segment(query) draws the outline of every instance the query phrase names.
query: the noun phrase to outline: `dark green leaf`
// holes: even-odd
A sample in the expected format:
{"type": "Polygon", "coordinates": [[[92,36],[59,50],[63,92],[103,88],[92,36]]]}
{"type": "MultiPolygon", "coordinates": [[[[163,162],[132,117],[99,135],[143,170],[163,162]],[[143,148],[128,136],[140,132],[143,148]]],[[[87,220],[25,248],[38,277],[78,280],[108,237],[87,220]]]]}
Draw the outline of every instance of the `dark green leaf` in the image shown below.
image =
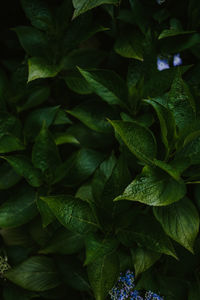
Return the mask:
{"type": "Polygon", "coordinates": [[[28,138],[34,138],[40,131],[42,127],[43,122],[45,121],[47,127],[49,127],[53,122],[55,118],[59,108],[59,106],[54,106],[52,107],[47,107],[35,110],[34,110],[27,116],[24,127],[24,135],[28,138]]]}
{"type": "Polygon", "coordinates": [[[111,290],[115,283],[118,277],[119,273],[119,262],[118,257],[116,253],[111,253],[113,254],[105,255],[97,259],[93,263],[89,264],[88,269],[88,275],[90,283],[94,293],[95,297],[96,300],[102,300],[106,299],[107,293],[111,290]]]}
{"type": "Polygon", "coordinates": [[[154,214],[157,219],[161,224],[166,233],[173,239],[179,243],[187,249],[193,253],[193,245],[196,237],[199,231],[199,216],[197,211],[195,207],[192,203],[187,197],[183,199],[166,207],[158,208],[154,208],[154,214]]]}
{"type": "Polygon", "coordinates": [[[34,218],[37,213],[36,203],[35,203],[37,196],[37,195],[33,189],[27,186],[23,186],[14,193],[16,194],[11,195],[9,199],[0,206],[0,227],[6,228],[9,227],[16,227],[21,225],[27,223],[34,218]]]}
{"type": "Polygon", "coordinates": [[[33,27],[25,26],[19,26],[14,29],[14,32],[15,30],[17,34],[20,42],[26,53],[32,56],[38,56],[42,57],[45,56],[45,55],[48,50],[48,44],[46,36],[44,33],[33,27]]]}
{"type": "Polygon", "coordinates": [[[41,216],[42,222],[42,224],[44,228],[49,225],[53,220],[54,222],[55,217],[54,215],[47,204],[39,198],[37,200],[37,207],[41,216]]]}
{"type": "Polygon", "coordinates": [[[144,248],[139,247],[131,251],[134,265],[135,272],[135,276],[138,276],[139,274],[144,272],[152,266],[161,256],[159,253],[148,250],[144,248]]]}
{"type": "Polygon", "coordinates": [[[84,77],[91,87],[92,91],[95,93],[105,101],[109,104],[116,104],[124,106],[127,101],[128,96],[127,93],[127,88],[125,83],[121,77],[116,73],[112,71],[108,70],[95,70],[87,71],[80,68],[78,68],[83,77],[84,77]]]}
{"type": "Polygon", "coordinates": [[[178,126],[179,130],[181,130],[189,124],[189,123],[194,121],[196,117],[195,116],[195,107],[194,100],[190,92],[188,87],[184,81],[182,79],[179,73],[175,76],[175,78],[172,84],[171,89],[169,93],[169,100],[168,105],[174,116],[177,127],[178,126]]]}
{"type": "Polygon", "coordinates": [[[61,180],[63,177],[63,184],[66,186],[77,185],[89,178],[91,176],[102,161],[104,159],[104,155],[99,152],[89,149],[82,148],[82,149],[78,151],[73,153],[61,167],[57,169],[56,182],[61,180]]]}
{"type": "Polygon", "coordinates": [[[20,181],[21,177],[20,175],[16,173],[12,167],[6,162],[4,162],[4,163],[0,165],[0,190],[8,189],[14,185],[18,182],[20,181]]]}
{"type": "Polygon", "coordinates": [[[143,37],[139,31],[131,31],[131,33],[127,33],[129,34],[123,32],[123,34],[117,38],[117,39],[114,46],[114,50],[120,55],[127,58],[131,58],[143,61],[143,49],[142,45],[143,41],[143,37]]]}
{"type": "Polygon", "coordinates": [[[46,2],[42,0],[36,0],[33,2],[30,0],[21,0],[21,4],[27,17],[31,21],[32,25],[39,29],[46,30],[48,30],[52,25],[52,17],[51,12],[46,2]]]}
{"type": "Polygon", "coordinates": [[[54,253],[63,254],[73,254],[78,252],[84,245],[84,241],[83,236],[77,233],[71,232],[65,229],[66,228],[61,228],[55,232],[51,239],[44,248],[39,251],[39,253],[44,254],[54,253]]]}
{"type": "Polygon", "coordinates": [[[97,259],[106,255],[113,253],[116,249],[118,245],[118,241],[115,239],[110,237],[106,237],[102,238],[102,237],[96,234],[91,234],[87,236],[85,240],[86,252],[86,258],[84,264],[85,265],[87,265],[93,263],[97,259]]]}
{"type": "Polygon", "coordinates": [[[41,197],[41,199],[45,201],[61,224],[71,231],[81,234],[85,234],[91,231],[95,231],[98,227],[97,221],[92,211],[87,203],[72,196],[68,195],[59,195],[57,196],[53,196],[41,197]]]}
{"type": "Polygon", "coordinates": [[[72,110],[68,110],[67,112],[78,119],[91,129],[100,132],[110,133],[112,129],[109,123],[106,119],[107,118],[114,118],[115,114],[111,108],[107,105],[103,103],[95,101],[96,100],[91,100],[77,106],[72,110]]]}
{"type": "Polygon", "coordinates": [[[134,242],[138,244],[138,246],[149,250],[155,252],[168,255],[177,258],[175,251],[172,244],[170,240],[164,232],[158,222],[154,218],[143,215],[138,215],[133,219],[132,223],[133,223],[130,227],[126,228],[119,228],[117,234],[119,240],[126,246],[130,248],[134,246],[134,242]]]}
{"type": "Polygon", "coordinates": [[[46,174],[46,179],[51,181],[54,177],[55,173],[55,169],[61,164],[61,161],[58,150],[52,136],[51,135],[46,126],[45,124],[36,138],[36,139],[32,152],[32,161],[34,166],[39,169],[44,173],[46,174]]]}
{"type": "Polygon", "coordinates": [[[6,273],[6,278],[25,289],[39,292],[48,290],[53,288],[59,285],[60,281],[52,259],[42,256],[33,256],[16,267],[12,269],[6,273]]]}
{"type": "Polygon", "coordinates": [[[29,184],[35,187],[39,187],[42,183],[42,178],[41,174],[39,170],[34,168],[29,160],[26,156],[19,155],[17,156],[13,156],[1,157],[4,159],[12,166],[15,172],[26,179],[29,184]]]}
{"type": "Polygon", "coordinates": [[[169,153],[173,148],[175,140],[176,134],[176,127],[175,120],[171,111],[164,106],[157,102],[156,103],[156,99],[147,99],[149,100],[145,100],[145,102],[151,105],[152,105],[156,112],[160,123],[162,138],[164,144],[166,148],[167,153],[169,153]]]}

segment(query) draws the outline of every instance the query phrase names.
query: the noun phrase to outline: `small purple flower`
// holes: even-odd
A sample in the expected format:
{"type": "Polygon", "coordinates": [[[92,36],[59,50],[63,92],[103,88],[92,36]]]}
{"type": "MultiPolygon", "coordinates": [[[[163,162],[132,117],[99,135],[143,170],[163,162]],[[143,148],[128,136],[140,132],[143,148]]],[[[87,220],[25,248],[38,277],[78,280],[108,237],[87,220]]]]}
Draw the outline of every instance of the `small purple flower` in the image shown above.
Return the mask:
{"type": "Polygon", "coordinates": [[[180,56],[180,53],[179,53],[175,55],[174,54],[173,62],[173,66],[178,66],[182,64],[182,60],[180,56]]]}
{"type": "Polygon", "coordinates": [[[150,291],[148,291],[145,295],[145,300],[163,300],[163,298],[155,293],[154,293],[150,291]]]}
{"type": "Polygon", "coordinates": [[[165,59],[157,58],[157,69],[160,71],[167,69],[171,68],[170,67],[167,59],[165,59]]]}

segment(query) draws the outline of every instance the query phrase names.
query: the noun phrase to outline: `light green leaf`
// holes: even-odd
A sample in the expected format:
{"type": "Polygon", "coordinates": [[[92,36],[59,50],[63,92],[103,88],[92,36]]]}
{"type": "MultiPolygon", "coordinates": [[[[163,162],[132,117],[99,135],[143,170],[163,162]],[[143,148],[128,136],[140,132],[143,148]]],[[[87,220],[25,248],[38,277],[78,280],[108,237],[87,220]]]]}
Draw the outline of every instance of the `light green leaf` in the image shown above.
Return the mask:
{"type": "Polygon", "coordinates": [[[164,230],[169,236],[191,252],[193,253],[193,245],[196,237],[199,231],[199,216],[197,211],[195,207],[192,202],[187,198],[183,199],[166,207],[158,208],[154,208],[154,214],[157,219],[161,224],[164,230]]]}
{"type": "Polygon", "coordinates": [[[28,186],[23,186],[10,196],[8,200],[1,204],[0,209],[0,227],[4,228],[21,226],[22,225],[27,223],[35,217],[37,213],[36,203],[35,203],[37,196],[37,195],[33,189],[28,186]]]}
{"type": "Polygon", "coordinates": [[[73,4],[73,5],[75,9],[73,17],[74,18],[80,15],[81,14],[85,13],[85,12],[103,4],[118,4],[119,2],[119,0],[98,0],[94,1],[88,0],[72,0],[73,4]]]}
{"type": "Polygon", "coordinates": [[[29,184],[35,187],[39,187],[42,183],[42,178],[41,174],[39,170],[33,167],[33,166],[27,157],[20,155],[17,155],[13,156],[2,156],[1,158],[5,159],[13,168],[15,172],[26,179],[29,184]]]}
{"type": "Polygon", "coordinates": [[[116,249],[118,245],[118,241],[114,238],[104,237],[104,238],[96,234],[92,233],[86,236],[85,240],[86,254],[86,258],[84,264],[85,265],[87,265],[94,262],[97,259],[106,255],[113,253],[116,249]]]}
{"type": "Polygon", "coordinates": [[[144,248],[138,247],[138,248],[131,250],[132,257],[134,265],[135,274],[136,278],[139,274],[144,272],[152,266],[161,256],[159,253],[148,250],[144,248]]]}
{"type": "Polygon", "coordinates": [[[93,92],[95,93],[105,101],[109,104],[114,105],[112,104],[116,104],[124,106],[127,101],[128,97],[127,87],[125,83],[121,77],[116,73],[114,71],[108,70],[103,70],[97,69],[89,71],[78,68],[79,71],[89,84],[93,92]]]}
{"type": "Polygon", "coordinates": [[[47,257],[41,256],[34,256],[26,260],[16,267],[5,273],[6,278],[15,284],[20,286],[25,289],[40,292],[45,291],[55,287],[59,285],[60,283],[59,277],[52,259],[47,257]]]}
{"type": "Polygon", "coordinates": [[[68,229],[74,232],[81,234],[85,234],[91,231],[95,231],[98,227],[96,219],[92,211],[87,203],[74,197],[70,195],[57,195],[59,196],[39,197],[46,202],[60,223],[68,229]]]}
{"type": "Polygon", "coordinates": [[[152,160],[156,157],[156,149],[157,147],[155,138],[153,134],[149,129],[142,125],[136,122],[116,121],[110,121],[111,124],[119,135],[123,141],[132,153],[139,159],[143,161],[148,164],[152,164],[152,160]]]}
{"type": "Polygon", "coordinates": [[[97,259],[93,263],[89,264],[88,269],[88,274],[89,280],[93,290],[95,297],[96,300],[102,300],[106,299],[108,292],[111,290],[115,283],[118,277],[119,273],[119,262],[118,257],[116,253],[112,253],[112,254],[102,256],[97,259]]]}
{"type": "Polygon", "coordinates": [[[36,79],[43,78],[47,78],[54,77],[58,74],[59,70],[60,70],[58,66],[52,65],[54,64],[50,65],[45,59],[38,57],[33,57],[28,60],[29,73],[28,78],[28,82],[32,81],[36,79]]]}
{"type": "Polygon", "coordinates": [[[142,174],[137,177],[132,183],[127,186],[123,194],[115,198],[114,201],[124,200],[137,201],[148,205],[155,206],[163,206],[168,205],[179,200],[185,196],[186,190],[185,184],[182,182],[177,182],[171,177],[169,175],[158,169],[152,169],[146,166],[143,170],[142,174]]]}
{"type": "Polygon", "coordinates": [[[44,254],[55,253],[62,254],[66,254],[68,255],[76,253],[84,246],[84,241],[83,236],[77,233],[71,232],[67,230],[64,228],[59,228],[55,233],[45,247],[39,251],[39,253],[44,254]]]}

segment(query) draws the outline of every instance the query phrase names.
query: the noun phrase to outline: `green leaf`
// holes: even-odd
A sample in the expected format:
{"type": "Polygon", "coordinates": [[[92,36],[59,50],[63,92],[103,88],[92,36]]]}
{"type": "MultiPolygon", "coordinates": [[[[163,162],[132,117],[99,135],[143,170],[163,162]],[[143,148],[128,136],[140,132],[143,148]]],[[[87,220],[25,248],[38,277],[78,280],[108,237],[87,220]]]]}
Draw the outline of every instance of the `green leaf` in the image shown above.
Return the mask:
{"type": "Polygon", "coordinates": [[[162,139],[163,142],[166,148],[167,153],[169,153],[173,148],[176,136],[176,125],[175,120],[171,111],[164,106],[157,102],[156,99],[148,99],[144,101],[151,105],[152,105],[155,110],[159,120],[161,129],[162,139]]]}
{"type": "Polygon", "coordinates": [[[70,186],[77,185],[86,180],[92,175],[104,158],[104,156],[102,153],[89,149],[88,149],[83,148],[78,151],[73,153],[66,161],[66,162],[61,165],[57,170],[56,175],[56,182],[61,181],[59,180],[63,179],[62,183],[66,186],[70,186]]]}
{"type": "Polygon", "coordinates": [[[2,162],[4,163],[0,165],[0,190],[8,189],[13,186],[20,181],[21,177],[21,176],[14,171],[14,169],[6,162],[2,162]]]}
{"type": "Polygon", "coordinates": [[[197,281],[196,279],[196,281],[191,283],[190,285],[188,297],[188,300],[198,300],[200,296],[200,292],[199,277],[197,281]]]}
{"type": "Polygon", "coordinates": [[[170,37],[180,35],[192,34],[196,32],[194,31],[181,31],[173,28],[171,29],[164,29],[159,36],[158,39],[161,39],[170,37]]]}
{"type": "Polygon", "coordinates": [[[53,288],[59,285],[60,281],[54,264],[51,258],[46,257],[42,256],[34,256],[26,260],[16,267],[7,272],[6,273],[5,277],[15,284],[20,286],[25,289],[39,292],[48,290],[53,288]]]}
{"type": "Polygon", "coordinates": [[[4,287],[3,292],[3,299],[6,300],[15,300],[17,298],[19,300],[28,300],[32,299],[36,297],[36,294],[32,292],[26,291],[17,287],[18,286],[12,285],[8,285],[4,287]]]}
{"type": "Polygon", "coordinates": [[[90,85],[93,92],[95,93],[105,101],[109,104],[113,105],[116,104],[124,106],[127,101],[128,96],[127,89],[126,85],[122,78],[116,73],[114,71],[97,69],[89,71],[78,68],[78,69],[82,75],[89,84],[90,85]]]}
{"type": "Polygon", "coordinates": [[[200,164],[200,135],[199,137],[200,132],[196,132],[197,136],[195,139],[195,133],[191,133],[187,138],[187,140],[185,140],[184,147],[183,147],[178,151],[176,152],[175,159],[175,163],[176,161],[178,162],[180,161],[185,162],[185,169],[191,165],[200,164]]]}
{"type": "Polygon", "coordinates": [[[25,147],[19,138],[16,137],[11,134],[5,134],[4,136],[0,138],[0,153],[6,153],[22,150],[26,149],[25,148],[25,147]]]}
{"type": "Polygon", "coordinates": [[[81,234],[85,234],[91,231],[95,231],[98,227],[96,219],[92,211],[87,203],[74,197],[70,195],[59,195],[57,196],[39,197],[46,202],[60,223],[64,226],[71,231],[81,234]]]}
{"type": "Polygon", "coordinates": [[[178,126],[179,130],[181,130],[196,119],[195,112],[195,103],[193,98],[186,83],[182,80],[180,73],[177,73],[173,82],[170,90],[169,95],[168,105],[174,116],[177,127],[178,126]]]}
{"type": "Polygon", "coordinates": [[[154,214],[157,219],[161,224],[164,230],[169,236],[191,252],[193,253],[193,245],[199,231],[199,216],[197,211],[195,207],[192,202],[187,198],[183,199],[166,207],[158,208],[154,208],[154,214]]]}
{"type": "Polygon", "coordinates": [[[150,268],[161,256],[161,254],[148,250],[144,248],[139,247],[131,251],[133,261],[134,265],[135,275],[136,277],[140,274],[144,272],[150,268]]]}
{"type": "Polygon", "coordinates": [[[35,217],[37,213],[37,210],[35,202],[37,197],[37,195],[33,189],[28,186],[24,186],[19,189],[19,187],[15,192],[15,194],[11,194],[8,200],[2,204],[1,203],[0,210],[0,227],[4,228],[21,226],[22,225],[27,223],[35,217]]]}
{"type": "Polygon", "coordinates": [[[175,181],[172,177],[160,170],[156,169],[155,170],[148,167],[144,167],[142,174],[138,176],[135,180],[127,186],[123,194],[115,198],[114,201],[124,200],[137,201],[148,205],[155,206],[163,206],[168,205],[179,200],[184,197],[186,192],[186,188],[184,183],[175,181]]]}
{"type": "Polygon", "coordinates": [[[22,47],[23,47],[27,54],[34,56],[45,57],[48,47],[48,44],[46,36],[44,33],[33,27],[27,26],[20,26],[15,28],[14,29],[14,30],[17,34],[22,47]]]}
{"type": "Polygon", "coordinates": [[[44,254],[55,253],[62,254],[66,254],[68,255],[73,254],[78,252],[82,249],[84,245],[84,241],[83,236],[77,233],[71,232],[67,230],[64,228],[59,228],[54,234],[50,240],[45,246],[44,248],[39,251],[39,253],[44,254]]]}
{"type": "Polygon", "coordinates": [[[60,69],[58,68],[60,67],[52,64],[49,64],[45,59],[38,57],[33,57],[28,60],[29,73],[28,78],[28,82],[30,82],[36,79],[43,78],[48,78],[55,77],[58,73],[60,69]]]}
{"type": "MultiPolygon", "coordinates": [[[[63,70],[71,70],[77,67],[78,66],[82,68],[85,68],[96,67],[104,60],[106,56],[105,52],[98,49],[88,49],[80,48],[82,49],[77,49],[72,51],[65,56],[63,58],[60,64],[60,68],[63,70]]],[[[104,28],[99,29],[99,31],[103,31],[104,28]]]]}
{"type": "Polygon", "coordinates": [[[45,124],[36,138],[35,143],[32,150],[32,161],[34,166],[39,169],[44,173],[46,174],[46,179],[52,181],[55,175],[55,170],[61,163],[61,161],[57,147],[53,139],[45,124]]]}
{"type": "Polygon", "coordinates": [[[36,0],[33,2],[30,0],[21,0],[21,4],[24,11],[28,19],[31,21],[32,25],[39,29],[43,30],[47,30],[52,26],[53,22],[52,15],[47,3],[45,1],[41,0],[36,0]]]}
{"type": "Polygon", "coordinates": [[[60,256],[59,262],[58,260],[59,266],[60,276],[62,276],[62,279],[64,283],[73,288],[73,290],[83,291],[87,291],[91,293],[91,288],[88,281],[87,274],[81,263],[76,257],[70,256],[60,256]]]}
{"type": "Polygon", "coordinates": [[[118,245],[118,241],[114,238],[110,237],[104,237],[104,238],[96,234],[92,233],[86,236],[85,240],[86,254],[86,258],[84,264],[85,265],[91,264],[99,258],[112,253],[115,252],[116,249],[118,245]]]}
{"type": "Polygon", "coordinates": [[[135,30],[134,32],[132,31],[128,33],[124,32],[123,32],[121,36],[118,37],[116,41],[114,46],[114,50],[120,55],[127,58],[131,58],[136,59],[140,61],[143,61],[143,49],[142,44],[144,39],[140,32],[135,30]]]}
{"type": "Polygon", "coordinates": [[[50,90],[49,86],[41,86],[37,88],[36,87],[33,91],[32,89],[31,92],[27,100],[24,104],[17,107],[18,111],[19,112],[30,109],[31,108],[38,106],[47,100],[50,94],[50,90]]]}
{"type": "Polygon", "coordinates": [[[31,112],[27,117],[25,121],[24,130],[24,134],[26,137],[31,139],[35,137],[40,131],[42,127],[44,120],[47,127],[49,127],[53,122],[55,118],[59,108],[59,106],[51,106],[53,107],[48,107],[42,108],[35,110],[31,111],[31,112]]]}
{"type": "Polygon", "coordinates": [[[102,103],[98,101],[93,100],[89,100],[89,101],[82,103],[72,109],[74,110],[68,110],[67,112],[78,119],[91,129],[100,132],[104,133],[102,132],[108,133],[112,132],[112,128],[106,118],[112,118],[116,115],[111,108],[111,107],[104,103],[102,103]]]}
{"type": "Polygon", "coordinates": [[[119,2],[119,0],[98,0],[94,2],[95,1],[87,0],[72,0],[73,4],[73,5],[75,9],[73,16],[73,19],[81,14],[85,13],[85,12],[103,4],[118,4],[119,2]]]}
{"type": "Polygon", "coordinates": [[[89,280],[93,290],[95,297],[96,300],[102,300],[106,299],[107,293],[111,290],[115,283],[118,277],[119,273],[119,261],[118,257],[116,253],[112,253],[112,254],[102,256],[97,259],[93,263],[89,264],[88,269],[88,274],[89,280]]]}
{"type": "Polygon", "coordinates": [[[39,187],[42,183],[42,179],[41,174],[39,170],[34,168],[29,160],[26,156],[18,155],[14,156],[2,156],[1,158],[5,159],[13,168],[15,172],[26,179],[28,183],[34,187],[39,187]]]}
{"type": "Polygon", "coordinates": [[[136,122],[116,121],[110,121],[111,124],[119,135],[123,141],[129,149],[136,157],[142,161],[143,161],[148,164],[152,164],[152,160],[156,157],[156,141],[153,134],[149,129],[142,125],[136,122]]]}
{"type": "Polygon", "coordinates": [[[118,238],[125,246],[130,248],[133,247],[134,243],[138,243],[138,246],[149,250],[155,252],[172,256],[172,257],[177,258],[175,251],[172,244],[170,240],[163,230],[159,223],[155,219],[155,218],[139,214],[139,215],[135,216],[130,227],[126,228],[118,228],[117,233],[118,238]]]}
{"type": "Polygon", "coordinates": [[[92,92],[92,90],[89,84],[81,75],[78,71],[74,70],[73,70],[67,74],[68,75],[64,77],[65,83],[67,84],[68,88],[75,92],[79,94],[91,94],[92,92]]]}
{"type": "Polygon", "coordinates": [[[54,221],[55,217],[54,215],[47,204],[38,197],[37,200],[37,207],[40,214],[41,215],[42,223],[43,228],[47,227],[48,225],[54,221]]]}

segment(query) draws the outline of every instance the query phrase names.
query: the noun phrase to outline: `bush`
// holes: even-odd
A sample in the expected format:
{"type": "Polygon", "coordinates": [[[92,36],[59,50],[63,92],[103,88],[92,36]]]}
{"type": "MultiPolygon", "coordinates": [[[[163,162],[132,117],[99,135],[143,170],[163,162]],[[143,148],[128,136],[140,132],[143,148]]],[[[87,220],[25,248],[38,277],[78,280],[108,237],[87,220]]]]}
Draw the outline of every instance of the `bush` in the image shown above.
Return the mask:
{"type": "Polygon", "coordinates": [[[52,299],[60,300],[69,299],[102,300],[111,298],[108,293],[117,282],[120,272],[134,271],[136,287],[142,294],[149,290],[163,296],[165,300],[200,300],[200,277],[199,268],[200,250],[199,227],[200,192],[200,82],[199,78],[200,62],[200,2],[196,0],[185,1],[127,0],[28,0],[14,1],[8,0],[2,14],[0,85],[0,177],[1,291],[1,299],[7,300],[52,299]]]}

